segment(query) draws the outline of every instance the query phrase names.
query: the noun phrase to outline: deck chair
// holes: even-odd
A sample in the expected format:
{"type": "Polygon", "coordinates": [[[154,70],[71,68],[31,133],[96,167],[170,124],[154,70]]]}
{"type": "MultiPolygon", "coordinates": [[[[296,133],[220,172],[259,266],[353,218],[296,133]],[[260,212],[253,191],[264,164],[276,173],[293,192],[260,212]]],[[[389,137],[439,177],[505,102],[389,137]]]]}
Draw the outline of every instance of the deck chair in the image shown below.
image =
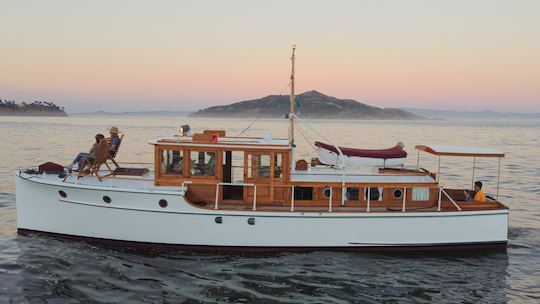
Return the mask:
{"type": "Polygon", "coordinates": [[[107,163],[111,156],[110,152],[111,142],[110,138],[103,138],[98,144],[96,151],[95,156],[90,156],[85,158],[82,168],[77,175],[77,179],[83,176],[88,175],[94,175],[101,181],[103,177],[105,177],[113,174],[113,171],[107,163]],[[100,175],[99,171],[102,165],[106,166],[110,174],[104,175],[100,175]]]}
{"type": "MultiPolygon", "coordinates": [[[[123,133],[120,137],[120,141],[118,145],[114,151],[110,151],[110,155],[108,159],[109,160],[118,168],[120,167],[118,163],[116,162],[115,158],[122,143],[123,141],[124,135],[123,133]]],[[[110,138],[109,139],[110,141],[110,138]]]]}

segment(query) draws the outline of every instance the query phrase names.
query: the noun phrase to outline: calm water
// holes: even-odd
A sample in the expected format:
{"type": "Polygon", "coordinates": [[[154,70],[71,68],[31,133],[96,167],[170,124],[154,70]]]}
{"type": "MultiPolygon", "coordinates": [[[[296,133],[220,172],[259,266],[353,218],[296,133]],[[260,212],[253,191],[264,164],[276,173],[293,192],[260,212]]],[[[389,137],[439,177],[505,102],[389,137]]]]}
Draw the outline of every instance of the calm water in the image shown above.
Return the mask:
{"type": "MultiPolygon", "coordinates": [[[[510,242],[507,252],[426,253],[420,254],[389,254],[334,252],[287,253],[259,255],[168,251],[143,252],[126,249],[100,247],[88,243],[63,240],[36,235],[25,236],[17,235],[13,172],[15,168],[34,166],[46,161],[67,164],[77,152],[87,150],[95,134],[114,124],[127,134],[119,158],[123,161],[151,162],[153,150],[146,142],[154,136],[173,134],[181,123],[189,123],[195,130],[223,128],[235,136],[250,124],[251,120],[223,120],[172,118],[96,117],[40,118],[0,117],[0,303],[88,303],[94,302],[117,303],[139,302],[156,303],[240,302],[257,303],[416,303],[420,302],[449,303],[536,303],[540,301],[540,141],[540,122],[391,122],[313,121],[312,126],[340,144],[361,147],[386,147],[403,140],[409,153],[408,165],[416,165],[415,144],[441,144],[498,148],[508,153],[503,162],[500,197],[511,209],[510,242]]],[[[441,176],[444,184],[450,186],[470,186],[472,159],[446,158],[443,163],[441,176]]],[[[285,137],[287,132],[285,120],[259,120],[245,135],[263,135],[270,129],[275,137],[285,137]]],[[[497,160],[477,161],[476,178],[485,181],[487,192],[495,192],[497,160]]],[[[302,135],[298,134],[300,154],[307,157],[312,151],[302,135]]],[[[424,154],[421,159],[423,167],[436,169],[436,159],[424,154]]],[[[317,137],[304,127],[305,137],[311,140],[317,137]]]]}

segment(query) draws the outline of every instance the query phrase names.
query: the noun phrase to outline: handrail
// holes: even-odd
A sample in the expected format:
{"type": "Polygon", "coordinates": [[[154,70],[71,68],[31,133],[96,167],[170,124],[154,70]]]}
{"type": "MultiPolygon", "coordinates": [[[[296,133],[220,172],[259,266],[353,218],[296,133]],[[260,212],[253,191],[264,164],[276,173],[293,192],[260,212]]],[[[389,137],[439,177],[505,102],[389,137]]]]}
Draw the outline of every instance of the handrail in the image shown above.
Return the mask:
{"type": "Polygon", "coordinates": [[[329,187],[330,191],[329,200],[329,210],[327,211],[332,212],[332,203],[333,191],[333,187],[329,187]]]}
{"type": "MultiPolygon", "coordinates": [[[[257,210],[257,186],[266,186],[270,187],[270,185],[258,185],[254,183],[232,182],[220,182],[216,184],[216,192],[214,209],[219,209],[219,186],[245,186],[254,188],[252,210],[257,210]]],[[[442,195],[445,195],[460,212],[462,209],[456,201],[440,186],[432,187],[428,186],[424,188],[432,189],[437,188],[439,193],[438,197],[437,212],[442,211],[442,195]]],[[[277,185],[273,187],[291,188],[291,196],[290,211],[295,211],[295,185],[277,185]]],[[[366,187],[366,212],[371,212],[371,187],[366,187]]],[[[333,212],[333,187],[323,186],[319,188],[328,188],[330,191],[330,195],[328,199],[328,212],[333,212]]],[[[412,187],[402,187],[403,191],[402,206],[401,211],[406,213],[407,199],[407,190],[412,187]]],[[[193,181],[182,181],[182,187],[184,190],[187,184],[193,184],[193,181]]]]}
{"type": "MultiPolygon", "coordinates": [[[[459,206],[449,194],[441,187],[440,188],[440,193],[444,193],[450,200],[456,208],[460,211],[462,210],[459,206]]],[[[438,211],[440,211],[440,201],[441,199],[439,195],[439,207],[438,211]]]]}
{"type": "Polygon", "coordinates": [[[406,201],[407,193],[407,189],[405,186],[403,189],[403,197],[402,212],[405,212],[406,210],[406,201]]]}
{"type": "Polygon", "coordinates": [[[295,197],[294,192],[295,186],[293,186],[295,185],[291,186],[291,207],[290,211],[294,211],[294,199],[295,197]]]}
{"type": "Polygon", "coordinates": [[[185,188],[185,184],[191,184],[194,182],[190,181],[183,181],[181,185],[183,189],[185,188]]]}
{"type": "Polygon", "coordinates": [[[219,195],[219,187],[222,186],[249,186],[254,187],[253,209],[255,212],[256,208],[256,201],[257,189],[257,185],[253,183],[240,183],[220,182],[216,184],[216,189],[215,204],[214,209],[218,209],[219,195]]]}
{"type": "Polygon", "coordinates": [[[366,212],[370,212],[371,195],[371,187],[368,187],[367,190],[367,201],[366,212]]]}

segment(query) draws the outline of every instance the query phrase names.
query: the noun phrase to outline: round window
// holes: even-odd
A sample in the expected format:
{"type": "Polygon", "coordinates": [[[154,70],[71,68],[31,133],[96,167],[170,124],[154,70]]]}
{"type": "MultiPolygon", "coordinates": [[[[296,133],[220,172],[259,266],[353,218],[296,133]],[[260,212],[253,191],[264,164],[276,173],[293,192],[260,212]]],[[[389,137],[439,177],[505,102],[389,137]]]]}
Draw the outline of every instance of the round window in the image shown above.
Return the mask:
{"type": "Polygon", "coordinates": [[[393,197],[397,199],[402,198],[403,194],[403,191],[400,189],[394,189],[393,193],[393,197]]]}
{"type": "Polygon", "coordinates": [[[168,203],[165,199],[161,199],[159,202],[159,206],[163,208],[166,208],[168,204],[168,203]]]}
{"type": "Polygon", "coordinates": [[[103,198],[102,198],[105,203],[111,203],[112,200],[111,199],[109,196],[103,196],[103,198]]]}
{"type": "Polygon", "coordinates": [[[327,199],[329,199],[332,193],[330,192],[332,192],[330,188],[325,188],[323,192],[324,197],[327,199]]]}

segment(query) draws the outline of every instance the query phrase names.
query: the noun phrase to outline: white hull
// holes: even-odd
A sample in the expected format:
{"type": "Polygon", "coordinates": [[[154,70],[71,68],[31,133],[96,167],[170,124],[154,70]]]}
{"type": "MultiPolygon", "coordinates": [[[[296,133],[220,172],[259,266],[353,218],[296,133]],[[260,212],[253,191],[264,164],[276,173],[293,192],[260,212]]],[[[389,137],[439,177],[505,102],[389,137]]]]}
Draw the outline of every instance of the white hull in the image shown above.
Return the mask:
{"type": "Polygon", "coordinates": [[[259,212],[208,210],[195,207],[185,201],[181,191],[129,191],[125,189],[68,184],[31,178],[24,173],[16,177],[17,226],[20,229],[111,240],[175,245],[245,247],[290,247],[294,248],[319,247],[427,246],[442,245],[461,245],[485,243],[502,243],[507,241],[508,210],[498,210],[451,212],[343,213],[259,212]],[[162,208],[157,204],[162,198],[168,201],[168,208],[162,208]],[[113,201],[107,205],[101,198],[106,195],[113,201]],[[60,189],[68,195],[65,199],[59,195],[60,189]],[[215,223],[216,217],[222,217],[222,224],[215,223]],[[250,217],[255,219],[254,225],[247,224],[250,217]]]}
{"type": "MultiPolygon", "coordinates": [[[[352,167],[364,166],[383,167],[396,167],[403,166],[407,158],[399,158],[387,159],[373,158],[353,156],[348,156],[344,155],[343,157],[345,166],[352,167]]],[[[318,147],[316,150],[319,158],[322,163],[329,165],[341,165],[342,163],[341,156],[336,153],[326,149],[318,147]]]]}

